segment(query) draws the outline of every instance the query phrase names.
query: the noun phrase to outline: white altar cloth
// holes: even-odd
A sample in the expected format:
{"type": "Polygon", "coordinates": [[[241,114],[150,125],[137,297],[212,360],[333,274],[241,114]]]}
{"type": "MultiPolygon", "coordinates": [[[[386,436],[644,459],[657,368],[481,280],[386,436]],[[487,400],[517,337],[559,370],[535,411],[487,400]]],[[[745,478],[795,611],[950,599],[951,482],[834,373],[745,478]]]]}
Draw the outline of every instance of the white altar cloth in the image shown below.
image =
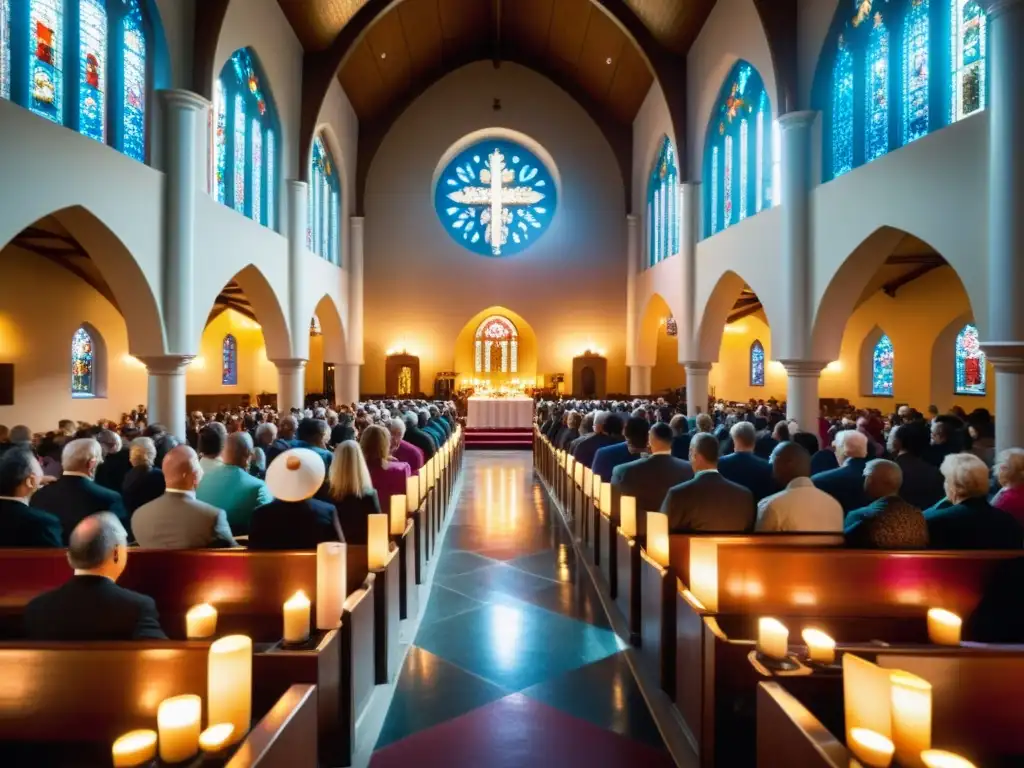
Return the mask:
{"type": "Polygon", "coordinates": [[[467,429],[528,429],[533,426],[534,402],[531,398],[525,397],[491,398],[474,396],[468,399],[467,429]]]}

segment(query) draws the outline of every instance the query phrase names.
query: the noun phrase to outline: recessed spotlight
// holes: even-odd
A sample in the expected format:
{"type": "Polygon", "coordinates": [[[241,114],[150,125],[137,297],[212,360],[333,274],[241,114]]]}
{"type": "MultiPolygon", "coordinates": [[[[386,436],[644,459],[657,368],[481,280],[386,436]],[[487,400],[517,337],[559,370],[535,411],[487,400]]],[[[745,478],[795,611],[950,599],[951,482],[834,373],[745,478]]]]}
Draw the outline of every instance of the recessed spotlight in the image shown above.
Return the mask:
{"type": "Polygon", "coordinates": [[[381,60],[382,59],[386,59],[386,52],[382,52],[380,55],[381,60]]]}
{"type": "Polygon", "coordinates": [[[609,57],[606,59],[606,63],[607,65],[611,65],[613,60],[611,59],[613,58],[609,57]]]}

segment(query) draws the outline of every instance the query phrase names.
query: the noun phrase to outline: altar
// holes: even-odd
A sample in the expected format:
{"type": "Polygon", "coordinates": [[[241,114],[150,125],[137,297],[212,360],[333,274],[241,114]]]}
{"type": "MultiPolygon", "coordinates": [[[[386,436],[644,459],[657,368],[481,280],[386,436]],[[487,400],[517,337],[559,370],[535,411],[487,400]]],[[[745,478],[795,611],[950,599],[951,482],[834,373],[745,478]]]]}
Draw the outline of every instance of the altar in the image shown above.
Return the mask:
{"type": "Polygon", "coordinates": [[[533,427],[534,403],[532,398],[525,396],[494,397],[474,395],[468,399],[468,408],[467,429],[529,429],[533,427]]]}

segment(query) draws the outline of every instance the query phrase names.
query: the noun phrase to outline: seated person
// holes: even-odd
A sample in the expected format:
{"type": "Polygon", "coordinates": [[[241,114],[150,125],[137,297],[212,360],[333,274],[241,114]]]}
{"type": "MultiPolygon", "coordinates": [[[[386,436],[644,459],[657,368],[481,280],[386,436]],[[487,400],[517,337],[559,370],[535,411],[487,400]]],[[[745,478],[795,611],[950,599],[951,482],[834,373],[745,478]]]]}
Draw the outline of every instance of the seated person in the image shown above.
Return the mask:
{"type": "Polygon", "coordinates": [[[855,430],[842,430],[835,435],[834,446],[839,468],[812,475],[812,482],[819,489],[829,494],[839,502],[845,513],[865,506],[868,502],[863,489],[863,474],[867,459],[868,440],[864,434],[855,430]]]}
{"type": "MultiPolygon", "coordinates": [[[[400,418],[392,418],[386,424],[390,434],[390,453],[398,461],[409,465],[411,473],[418,473],[419,469],[423,467],[425,462],[423,452],[418,448],[405,440],[406,425],[404,420],[400,418]]],[[[354,439],[354,431],[352,436],[344,439],[354,439]]]]}
{"type": "Polygon", "coordinates": [[[32,641],[118,641],[144,639],[167,639],[160,625],[156,605],[152,598],[117,586],[116,582],[123,572],[127,562],[127,532],[113,513],[102,512],[84,518],[70,534],[67,558],[74,571],[74,577],[57,589],[38,596],[29,603],[25,612],[25,635],[32,641]]]}
{"type": "Polygon", "coordinates": [[[297,440],[293,441],[293,447],[309,449],[320,456],[325,466],[325,471],[329,469],[332,459],[332,454],[326,447],[330,434],[329,429],[325,420],[313,418],[304,418],[299,422],[297,430],[297,440]]]}
{"type": "Polygon", "coordinates": [[[996,508],[988,502],[989,474],[988,468],[982,460],[972,454],[954,453],[946,456],[941,465],[941,471],[945,479],[946,503],[942,502],[925,511],[924,515],[928,525],[930,545],[932,549],[1020,549],[1024,544],[1024,530],[1012,514],[996,508]]]}
{"type": "Polygon", "coordinates": [[[901,470],[903,484],[899,491],[900,497],[912,505],[921,509],[930,508],[944,498],[944,479],[938,468],[922,458],[929,446],[930,434],[928,425],[923,422],[912,422],[895,426],[889,434],[888,449],[901,470]]]}
{"type": "Polygon", "coordinates": [[[844,532],[846,545],[850,547],[877,549],[907,549],[926,548],[928,544],[928,528],[921,510],[905,501],[899,495],[903,482],[902,470],[896,462],[878,459],[867,462],[864,478],[865,493],[872,502],[869,506],[850,512],[845,521],[844,532]]]}
{"type": "Polygon", "coordinates": [[[992,499],[993,506],[1011,514],[1024,525],[1024,449],[1018,448],[1011,448],[1003,451],[999,454],[994,469],[993,475],[1000,489],[992,499]]]}
{"type": "Polygon", "coordinates": [[[267,471],[267,485],[275,500],[254,510],[250,525],[249,550],[313,550],[322,542],[345,542],[334,504],[314,498],[320,490],[325,478],[325,468],[322,458],[312,450],[296,448],[283,452],[267,471]]]}
{"type": "Polygon", "coordinates": [[[576,446],[574,453],[576,461],[591,469],[597,452],[601,448],[623,442],[623,421],[619,414],[609,411],[600,411],[595,414],[593,423],[594,427],[593,434],[581,439],[576,446]]]}
{"type": "Polygon", "coordinates": [[[62,454],[63,471],[61,477],[38,491],[33,499],[33,506],[56,516],[61,522],[66,545],[67,538],[81,520],[95,512],[110,511],[121,520],[123,525],[128,517],[120,494],[98,485],[94,480],[96,471],[102,461],[101,447],[94,438],[73,439],[65,445],[62,454]]]}
{"type": "Polygon", "coordinates": [[[55,548],[63,546],[61,524],[57,517],[47,512],[31,507],[31,497],[42,486],[43,474],[40,464],[29,449],[17,445],[4,452],[0,461],[0,548],[19,548],[46,547],[55,548]]]}
{"type": "Polygon", "coordinates": [[[102,449],[103,460],[96,473],[96,480],[97,484],[119,493],[123,493],[123,483],[131,468],[129,445],[123,445],[120,437],[117,433],[107,429],[103,429],[95,436],[102,449]]]}
{"type": "Polygon", "coordinates": [[[162,470],[155,465],[157,453],[155,442],[150,437],[138,437],[133,440],[129,448],[131,468],[123,482],[123,501],[128,514],[132,516],[138,508],[162,495],[165,490],[165,482],[162,470]]]}
{"type": "Polygon", "coordinates": [[[832,496],[817,488],[810,478],[811,456],[804,447],[794,442],[786,442],[778,445],[772,452],[771,464],[775,481],[783,490],[767,497],[758,504],[756,532],[842,532],[844,514],[840,504],[832,496]]]}
{"type": "Polygon", "coordinates": [[[258,507],[270,503],[273,499],[264,481],[248,473],[254,448],[252,438],[245,432],[235,432],[227,438],[223,463],[203,475],[196,491],[196,498],[212,506],[226,511],[233,535],[248,535],[252,512],[258,507]]]}
{"type": "Polygon", "coordinates": [[[179,445],[169,452],[163,462],[166,491],[156,499],[141,506],[132,517],[133,534],[141,547],[160,549],[187,549],[236,546],[225,511],[196,498],[196,489],[204,476],[196,452],[188,445],[179,445]]]}
{"type": "Polygon", "coordinates": [[[602,482],[611,482],[613,471],[617,466],[631,462],[642,457],[643,453],[647,448],[650,425],[644,418],[631,417],[626,421],[625,432],[625,442],[607,446],[599,449],[595,455],[593,465],[593,474],[600,476],[602,482]]]}
{"type": "Polygon", "coordinates": [[[378,425],[370,425],[363,432],[359,441],[381,509],[388,513],[390,509],[391,496],[406,494],[407,480],[412,475],[409,465],[394,459],[390,456],[391,436],[387,429],[378,425]]]}
{"type": "Polygon", "coordinates": [[[368,515],[382,512],[359,442],[345,441],[336,448],[329,474],[329,497],[335,507],[346,542],[355,545],[366,545],[368,534],[368,515]]]}
{"type": "Polygon", "coordinates": [[[197,449],[200,456],[200,464],[205,474],[209,472],[223,464],[223,454],[227,437],[227,429],[221,422],[213,421],[203,426],[199,433],[197,449]]]}
{"type": "Polygon", "coordinates": [[[733,453],[721,458],[718,468],[723,477],[750,490],[756,503],[776,491],[775,483],[770,462],[754,454],[756,439],[756,431],[753,424],[743,421],[735,424],[730,431],[734,449],[733,453]]]}
{"type": "Polygon", "coordinates": [[[636,497],[637,521],[637,537],[643,544],[646,536],[646,512],[660,510],[670,489],[693,478],[693,470],[689,462],[674,457],[671,452],[674,436],[671,427],[663,422],[652,426],[648,436],[650,455],[613,468],[611,481],[613,493],[636,497]]]}
{"type": "Polygon", "coordinates": [[[709,433],[702,432],[693,436],[690,445],[690,462],[695,473],[692,479],[675,486],[669,490],[660,511],[668,515],[670,533],[718,533],[745,532],[753,529],[755,510],[754,499],[749,490],[722,477],[717,470],[720,446],[718,439],[709,433]]]}

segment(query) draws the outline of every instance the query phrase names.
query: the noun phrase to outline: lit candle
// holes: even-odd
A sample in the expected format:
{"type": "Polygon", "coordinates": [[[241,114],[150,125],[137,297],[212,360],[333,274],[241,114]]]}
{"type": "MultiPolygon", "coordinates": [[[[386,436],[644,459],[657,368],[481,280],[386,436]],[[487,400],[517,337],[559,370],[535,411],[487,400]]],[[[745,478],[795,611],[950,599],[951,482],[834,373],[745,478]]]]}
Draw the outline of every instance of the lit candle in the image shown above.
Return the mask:
{"type": "Polygon", "coordinates": [[[209,727],[200,734],[199,739],[199,745],[203,752],[210,753],[218,753],[231,743],[230,739],[234,731],[234,726],[229,723],[220,723],[209,727]]]}
{"type": "Polygon", "coordinates": [[[584,466],[584,470],[583,485],[584,493],[587,498],[591,498],[593,491],[593,475],[592,470],[588,467],[584,466]]]}
{"type": "Polygon", "coordinates": [[[647,553],[655,562],[664,567],[669,565],[669,532],[667,515],[659,512],[647,512],[647,553]]]}
{"type": "Polygon", "coordinates": [[[202,703],[199,695],[187,694],[166,699],[159,704],[157,716],[157,721],[159,736],[159,755],[162,762],[169,763],[178,763],[189,759],[198,753],[202,703]]]}
{"type": "Polygon", "coordinates": [[[758,635],[757,648],[760,653],[774,659],[785,659],[788,654],[788,629],[777,618],[763,617],[758,619],[758,635]]]}
{"type": "Polygon", "coordinates": [[[428,461],[428,471],[427,475],[428,479],[428,490],[433,488],[436,481],[437,464],[436,455],[428,461]]]}
{"type": "Polygon", "coordinates": [[[624,534],[632,538],[636,538],[636,499],[632,496],[625,495],[620,498],[620,528],[624,534]]]}
{"type": "Polygon", "coordinates": [[[703,604],[707,611],[714,612],[718,611],[718,581],[717,544],[712,541],[706,541],[697,535],[690,538],[689,587],[696,598],[703,604]]]}
{"type": "Polygon", "coordinates": [[[597,474],[592,474],[592,493],[591,495],[594,500],[595,504],[598,504],[600,500],[601,486],[601,476],[597,474]]]}
{"type": "Polygon", "coordinates": [[[834,663],[835,657],[835,641],[828,635],[820,630],[812,628],[807,628],[802,631],[802,637],[807,646],[809,659],[814,662],[825,664],[830,664],[834,663]]]}
{"type": "Polygon", "coordinates": [[[854,754],[866,768],[888,768],[892,760],[894,751],[893,743],[886,737],[874,731],[863,728],[852,729],[849,747],[854,754]]]}
{"type": "Polygon", "coordinates": [[[316,623],[318,629],[328,630],[340,627],[344,602],[347,596],[346,544],[338,542],[324,542],[317,545],[317,581],[316,604],[316,623]]]}
{"type": "Polygon", "coordinates": [[[405,532],[407,503],[405,495],[395,495],[391,497],[390,508],[390,531],[392,536],[400,536],[405,532]]]}
{"type": "Polygon", "coordinates": [[[217,611],[213,606],[207,603],[203,603],[192,607],[186,612],[186,635],[188,639],[199,639],[211,637],[215,634],[217,622],[217,611]]]}
{"type": "Polygon", "coordinates": [[[891,675],[891,708],[892,738],[898,763],[902,766],[921,766],[920,754],[931,747],[932,707],[932,685],[925,680],[915,675],[902,671],[894,671],[891,675]]]}
{"type": "Polygon", "coordinates": [[[406,490],[407,512],[412,513],[418,509],[420,496],[419,493],[419,481],[420,479],[418,474],[413,474],[407,480],[406,490]]]}
{"type": "Polygon", "coordinates": [[[424,464],[420,469],[418,473],[419,478],[419,482],[418,486],[420,491],[421,498],[425,497],[429,488],[427,480],[428,465],[424,464]]]}
{"type": "Polygon", "coordinates": [[[600,509],[603,514],[610,515],[612,506],[611,497],[611,484],[609,483],[602,482],[600,489],[600,509]]]}
{"type": "Polygon", "coordinates": [[[248,732],[251,718],[252,688],[252,641],[248,636],[234,635],[219,639],[211,645],[208,662],[208,723],[231,723],[234,727],[230,744],[242,739],[248,732]]]}
{"type": "Polygon", "coordinates": [[[573,478],[575,474],[575,470],[576,464],[575,459],[572,455],[567,455],[566,460],[566,472],[569,477],[573,478]]]}
{"type": "Polygon", "coordinates": [[[928,768],[976,768],[975,764],[960,756],[948,751],[934,749],[930,749],[922,752],[920,756],[921,762],[928,768]]]}
{"type": "Polygon", "coordinates": [[[891,736],[891,670],[880,667],[847,651],[842,657],[844,706],[847,744],[851,741],[853,728],[862,728],[876,732],[888,738],[891,736]]]}
{"type": "Polygon", "coordinates": [[[574,463],[574,480],[577,485],[583,487],[584,477],[584,471],[585,467],[580,463],[574,463]]]}
{"type": "Polygon", "coordinates": [[[285,602],[283,607],[284,629],[284,642],[291,644],[303,643],[308,640],[310,633],[310,601],[301,589],[285,602]]]}
{"type": "Polygon", "coordinates": [[[113,768],[135,768],[151,761],[155,758],[157,749],[157,735],[156,731],[146,729],[131,731],[119,737],[112,746],[113,768]]]}
{"type": "Polygon", "coordinates": [[[368,569],[372,571],[384,568],[387,562],[389,548],[388,529],[388,516],[383,514],[371,514],[367,516],[368,522],[367,551],[368,569]]]}
{"type": "Polygon", "coordinates": [[[945,609],[933,608],[928,611],[928,634],[931,642],[938,645],[960,646],[962,621],[960,617],[945,609]]]}

